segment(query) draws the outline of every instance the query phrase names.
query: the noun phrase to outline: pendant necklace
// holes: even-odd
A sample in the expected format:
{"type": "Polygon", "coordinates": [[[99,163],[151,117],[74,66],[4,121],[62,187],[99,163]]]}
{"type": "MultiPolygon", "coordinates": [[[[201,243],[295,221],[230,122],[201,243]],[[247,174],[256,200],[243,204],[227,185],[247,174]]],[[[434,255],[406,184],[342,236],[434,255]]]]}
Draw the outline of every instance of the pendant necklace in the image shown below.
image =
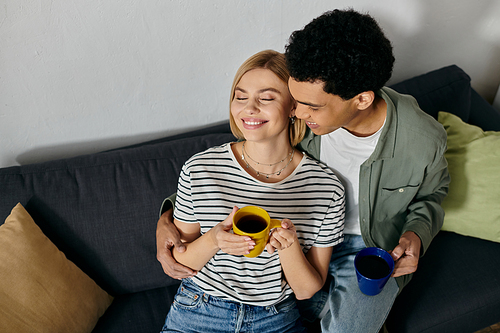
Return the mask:
{"type": "Polygon", "coordinates": [[[271,164],[263,163],[258,162],[251,157],[245,150],[245,141],[243,142],[242,151],[242,156],[241,154],[242,159],[245,163],[247,168],[249,168],[256,172],[257,176],[263,175],[267,178],[272,175],[276,175],[279,176],[283,170],[285,170],[291,162],[293,160],[295,149],[292,148],[292,151],[284,158],[280,161],[271,164]],[[245,157],[245,155],[251,160],[257,164],[260,165],[273,166],[278,164],[284,162],[287,157],[290,156],[290,158],[286,165],[281,169],[275,172],[271,173],[265,173],[257,170],[250,165],[249,164],[245,157]]]}

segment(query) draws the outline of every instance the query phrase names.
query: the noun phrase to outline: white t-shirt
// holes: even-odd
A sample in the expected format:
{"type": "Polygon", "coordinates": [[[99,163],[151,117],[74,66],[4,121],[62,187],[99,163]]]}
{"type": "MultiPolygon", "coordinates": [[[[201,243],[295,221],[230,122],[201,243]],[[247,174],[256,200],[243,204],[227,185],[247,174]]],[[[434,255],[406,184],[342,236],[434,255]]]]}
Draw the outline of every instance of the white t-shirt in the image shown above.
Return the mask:
{"type": "Polygon", "coordinates": [[[344,185],[346,198],[346,216],[345,221],[344,234],[350,234],[361,235],[359,219],[359,175],[360,167],[369,157],[373,152],[376,146],[385,123],[385,120],[383,125],[377,132],[370,136],[366,137],[358,137],[352,134],[344,128],[340,128],[333,132],[321,136],[320,159],[332,169],[344,185]]]}
{"type": "MultiPolygon", "coordinates": [[[[186,162],[181,171],[174,213],[174,218],[184,223],[199,223],[202,235],[230,214],[234,205],[240,208],[249,205],[259,206],[267,210],[272,218],[277,219],[289,218],[295,225],[299,242],[305,254],[312,247],[331,247],[343,241],[344,209],[344,192],[342,184],[327,166],[304,155],[300,163],[288,177],[278,183],[264,183],[252,177],[241,167],[233,153],[230,144],[217,146],[195,155],[186,162]]],[[[256,258],[230,255],[220,251],[191,279],[208,294],[225,299],[252,305],[265,306],[276,304],[293,292],[284,278],[277,250],[271,255],[266,250],[256,258]]]]}

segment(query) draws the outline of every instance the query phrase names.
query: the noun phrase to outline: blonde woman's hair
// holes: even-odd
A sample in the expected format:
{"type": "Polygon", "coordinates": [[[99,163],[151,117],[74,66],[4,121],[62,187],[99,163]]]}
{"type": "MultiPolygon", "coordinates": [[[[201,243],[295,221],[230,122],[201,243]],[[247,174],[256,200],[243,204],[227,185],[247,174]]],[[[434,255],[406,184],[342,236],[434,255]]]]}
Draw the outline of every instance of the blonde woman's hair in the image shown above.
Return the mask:
{"type": "MultiPolygon", "coordinates": [[[[249,58],[240,66],[235,75],[231,89],[230,102],[230,108],[235,95],[235,90],[243,75],[254,69],[267,69],[271,71],[288,86],[288,80],[290,76],[286,64],[285,58],[283,54],[273,50],[266,50],[257,53],[249,58]]],[[[305,122],[300,119],[296,119],[293,125],[290,121],[289,130],[289,136],[291,145],[294,147],[304,138],[306,127],[305,122]]],[[[243,134],[239,129],[230,111],[230,125],[233,135],[240,140],[245,140],[243,134]]]]}

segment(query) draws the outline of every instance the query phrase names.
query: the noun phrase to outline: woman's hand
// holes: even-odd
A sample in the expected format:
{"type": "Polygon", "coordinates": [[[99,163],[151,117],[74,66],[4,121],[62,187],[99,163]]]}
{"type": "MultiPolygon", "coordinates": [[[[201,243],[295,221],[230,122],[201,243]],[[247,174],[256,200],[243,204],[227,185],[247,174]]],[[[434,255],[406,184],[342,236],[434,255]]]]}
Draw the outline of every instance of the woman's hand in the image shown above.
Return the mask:
{"type": "Polygon", "coordinates": [[[226,253],[232,255],[244,255],[249,253],[252,248],[253,250],[255,243],[250,237],[246,236],[242,236],[231,233],[233,217],[239,207],[234,206],[233,210],[229,216],[223,221],[218,224],[210,230],[212,242],[221,250],[226,253]]]}
{"type": "Polygon", "coordinates": [[[268,244],[266,246],[268,253],[272,254],[276,250],[283,250],[290,247],[294,242],[298,241],[297,235],[296,233],[296,229],[291,220],[287,219],[283,219],[281,223],[281,228],[275,228],[270,236],[268,244]]]}

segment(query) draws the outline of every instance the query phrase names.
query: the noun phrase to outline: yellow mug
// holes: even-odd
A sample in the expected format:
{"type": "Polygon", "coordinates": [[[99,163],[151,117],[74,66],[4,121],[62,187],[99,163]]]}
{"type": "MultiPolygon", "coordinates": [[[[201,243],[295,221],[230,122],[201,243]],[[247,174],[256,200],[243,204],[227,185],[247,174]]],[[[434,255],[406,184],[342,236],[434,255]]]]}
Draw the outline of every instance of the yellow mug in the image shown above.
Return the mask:
{"type": "Polygon", "coordinates": [[[238,210],[233,217],[233,232],[238,235],[248,236],[252,238],[255,243],[255,247],[249,253],[244,256],[249,257],[256,257],[260,255],[264,249],[268,241],[270,234],[270,230],[274,228],[281,227],[281,221],[276,219],[271,219],[267,211],[262,208],[255,206],[247,206],[238,210]]]}

